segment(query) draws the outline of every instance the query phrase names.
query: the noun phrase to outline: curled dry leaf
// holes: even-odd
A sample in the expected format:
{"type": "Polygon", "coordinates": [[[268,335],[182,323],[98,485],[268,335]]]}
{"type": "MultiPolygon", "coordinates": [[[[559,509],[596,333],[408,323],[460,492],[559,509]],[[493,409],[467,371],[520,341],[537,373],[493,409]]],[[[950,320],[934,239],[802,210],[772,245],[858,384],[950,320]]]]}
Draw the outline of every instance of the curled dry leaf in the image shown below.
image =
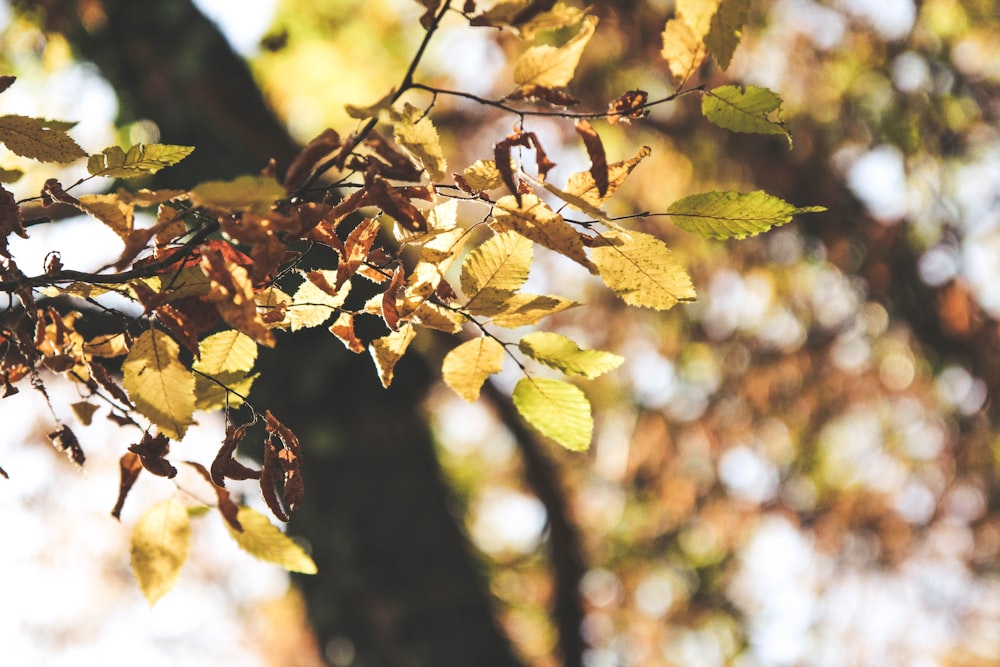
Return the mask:
{"type": "Polygon", "coordinates": [[[308,145],[299,152],[290,165],[286,173],[284,184],[286,190],[290,192],[303,183],[307,179],[318,164],[341,146],[340,136],[335,130],[328,128],[310,141],[308,145]]]}
{"type": "Polygon", "coordinates": [[[120,479],[119,494],[115,505],[111,513],[114,518],[119,519],[127,495],[143,469],[143,466],[138,455],[133,452],[129,452],[120,457],[120,479]]]}
{"type": "Polygon", "coordinates": [[[643,118],[648,115],[648,111],[645,106],[648,99],[648,92],[641,90],[632,90],[627,92],[609,104],[607,115],[608,122],[613,125],[622,122],[627,122],[631,119],[638,119],[643,118]]]}
{"type": "Polygon", "coordinates": [[[216,486],[224,487],[226,478],[237,480],[256,479],[261,478],[261,471],[252,469],[235,460],[234,454],[246,431],[248,425],[243,425],[236,427],[230,424],[227,429],[226,437],[211,466],[211,480],[216,486]]]}
{"type": "Polygon", "coordinates": [[[169,440],[164,434],[158,434],[154,436],[145,433],[139,443],[129,446],[129,451],[137,455],[143,467],[155,475],[167,478],[173,478],[177,473],[176,469],[165,457],[169,452],[169,440]]]}
{"type": "Polygon", "coordinates": [[[599,136],[587,119],[579,119],[575,125],[575,129],[582,139],[591,161],[590,171],[598,190],[599,195],[603,197],[607,193],[609,182],[609,170],[604,148],[599,136]]]}
{"type": "Polygon", "coordinates": [[[57,431],[47,434],[55,447],[67,455],[67,456],[77,467],[82,467],[85,461],[85,455],[75,435],[68,426],[63,425],[57,431]]]}
{"type": "Polygon", "coordinates": [[[232,529],[238,532],[243,532],[243,528],[238,518],[239,508],[231,498],[229,492],[220,485],[215,483],[212,476],[209,472],[202,464],[191,461],[184,461],[190,466],[196,470],[213,488],[217,498],[217,506],[224,519],[232,529]]]}

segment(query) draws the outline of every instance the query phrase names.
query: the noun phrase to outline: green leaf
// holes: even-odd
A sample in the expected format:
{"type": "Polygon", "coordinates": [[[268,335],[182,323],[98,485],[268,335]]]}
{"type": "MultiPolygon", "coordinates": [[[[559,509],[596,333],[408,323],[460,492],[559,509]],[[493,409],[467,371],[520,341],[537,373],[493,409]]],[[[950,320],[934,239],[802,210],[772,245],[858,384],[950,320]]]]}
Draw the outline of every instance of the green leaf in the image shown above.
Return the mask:
{"type": "Polygon", "coordinates": [[[733,54],[741,39],[743,28],[748,19],[751,6],[750,0],[723,0],[712,19],[710,29],[704,40],[706,45],[721,69],[725,70],[729,67],[733,54]]]}
{"type": "Polygon", "coordinates": [[[672,204],[667,211],[675,225],[686,231],[708,238],[724,239],[733,238],[741,239],[764,232],[775,226],[780,226],[790,221],[794,215],[825,211],[823,206],[796,207],[781,199],[760,191],[745,193],[716,191],[686,197],[672,204]]]}
{"type": "Polygon", "coordinates": [[[592,249],[593,258],[606,285],[628,304],[660,310],[670,309],[678,302],[694,301],[696,296],[692,281],[684,269],[664,243],[655,237],[638,232],[612,230],[603,231],[592,249]]]}
{"type": "Polygon", "coordinates": [[[755,86],[742,87],[728,84],[706,92],[702,100],[702,113],[712,123],[729,130],[742,133],[776,134],[785,135],[791,149],[792,138],[780,117],[780,108],[782,101],[778,95],[766,88],[755,86]]]}
{"type": "Polygon", "coordinates": [[[195,406],[197,410],[210,411],[225,409],[237,409],[245,403],[242,397],[249,395],[253,384],[260,374],[259,373],[249,374],[245,372],[224,372],[213,376],[207,377],[199,375],[195,376],[195,391],[196,401],[195,406]]]}
{"type": "Polygon", "coordinates": [[[624,360],[621,356],[605,351],[580,349],[574,341],[560,334],[552,332],[536,332],[524,336],[519,343],[519,348],[524,354],[541,363],[570,375],[578,375],[588,378],[594,378],[621,365],[624,360]]]}
{"type": "Polygon", "coordinates": [[[149,604],[153,605],[157,600],[174,587],[189,553],[191,538],[190,517],[184,506],[176,499],[167,499],[153,506],[142,515],[134,527],[131,538],[131,565],[140,587],[149,604]]]}
{"type": "Polygon", "coordinates": [[[272,177],[244,175],[230,181],[211,181],[200,184],[191,191],[191,199],[195,205],[224,211],[249,210],[261,214],[266,214],[277,200],[282,199],[285,195],[285,188],[272,177]]]}
{"type": "Polygon", "coordinates": [[[10,184],[18,181],[24,174],[23,170],[19,169],[12,169],[0,168],[0,183],[6,184],[10,184]]]}
{"type": "Polygon", "coordinates": [[[176,440],[180,440],[191,423],[195,405],[195,376],[179,360],[179,345],[168,335],[156,329],[149,329],[136,339],[122,365],[123,386],[139,412],[159,428],[162,433],[176,440]]]}
{"type": "Polygon", "coordinates": [[[8,149],[18,155],[43,162],[68,163],[85,156],[86,152],[65,132],[74,124],[17,115],[0,116],[0,142],[6,145],[8,149]]]}
{"type": "Polygon", "coordinates": [[[157,144],[138,144],[129,148],[127,153],[117,146],[105,148],[101,153],[90,156],[87,167],[90,175],[127,179],[156,173],[163,168],[175,164],[192,153],[195,147],[185,146],[157,144]]]}
{"type": "Polygon", "coordinates": [[[237,520],[244,530],[238,533],[227,521],[225,523],[229,532],[240,548],[256,558],[275,564],[288,571],[314,575],[318,571],[315,563],[302,547],[272,524],[266,516],[248,507],[240,506],[237,516],[237,520]]]}
{"type": "Polygon", "coordinates": [[[478,399],[482,385],[490,375],[502,371],[504,352],[503,346],[493,338],[483,337],[465,342],[451,350],[444,359],[442,365],[442,378],[446,384],[467,401],[473,402],[478,399]]]}
{"type": "Polygon", "coordinates": [[[523,378],[515,387],[512,398],[517,410],[528,423],[541,433],[571,451],[586,451],[590,445],[593,429],[593,421],[590,404],[583,392],[575,386],[563,381],[541,378],[523,378]]]}

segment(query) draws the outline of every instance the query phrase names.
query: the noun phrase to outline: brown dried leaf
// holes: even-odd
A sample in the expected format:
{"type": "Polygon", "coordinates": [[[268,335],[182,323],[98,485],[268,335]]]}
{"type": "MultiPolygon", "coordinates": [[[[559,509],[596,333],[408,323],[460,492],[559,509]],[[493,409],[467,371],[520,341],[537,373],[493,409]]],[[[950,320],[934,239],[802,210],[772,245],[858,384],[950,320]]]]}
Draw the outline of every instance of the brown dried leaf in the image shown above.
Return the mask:
{"type": "Polygon", "coordinates": [[[261,471],[252,469],[235,460],[233,456],[249,425],[243,425],[236,427],[228,425],[226,437],[211,466],[211,479],[214,484],[221,487],[225,485],[225,478],[237,480],[256,479],[261,478],[261,471]]]}
{"type": "Polygon", "coordinates": [[[4,92],[8,88],[13,84],[17,77],[8,75],[3,75],[5,76],[0,76],[0,93],[4,92]]]}
{"type": "Polygon", "coordinates": [[[153,474],[161,477],[172,478],[177,475],[177,470],[169,461],[164,458],[169,452],[169,439],[162,433],[152,436],[147,432],[143,436],[139,443],[129,446],[129,451],[138,455],[143,467],[153,474]]]}
{"type": "Polygon", "coordinates": [[[8,249],[8,237],[12,232],[23,238],[29,238],[23,224],[23,219],[21,211],[12,193],[0,186],[0,255],[11,259],[8,249]]]}
{"type": "Polygon", "coordinates": [[[262,345],[273,347],[275,343],[274,335],[263,321],[255,303],[253,289],[246,269],[226,260],[219,251],[214,249],[203,253],[201,264],[202,269],[211,280],[211,290],[208,296],[216,305],[222,318],[233,327],[249,336],[262,345]]]}
{"type": "Polygon", "coordinates": [[[405,280],[405,271],[402,265],[398,265],[394,271],[392,279],[389,286],[382,295],[381,307],[383,318],[389,328],[394,331],[398,330],[398,324],[400,315],[397,306],[398,292],[403,285],[405,280]]]}
{"type": "Polygon", "coordinates": [[[112,378],[110,374],[102,364],[92,359],[89,363],[90,372],[93,378],[114,398],[126,406],[132,406],[128,396],[125,392],[112,378]]]}
{"type": "Polygon", "coordinates": [[[55,447],[65,453],[70,460],[78,467],[82,467],[85,461],[85,455],[75,435],[68,426],[62,425],[60,429],[47,435],[55,447]]]}
{"type": "Polygon", "coordinates": [[[387,214],[394,218],[402,227],[413,232],[424,232],[428,230],[428,224],[424,216],[400,190],[392,186],[382,178],[376,177],[369,180],[367,187],[368,194],[372,201],[387,214]]]}
{"type": "Polygon", "coordinates": [[[571,107],[579,104],[580,100],[563,91],[556,89],[543,86],[529,85],[520,88],[505,99],[509,100],[540,100],[558,107],[571,107]]]}
{"type": "Polygon", "coordinates": [[[580,118],[575,125],[576,132],[581,136],[591,161],[590,171],[598,190],[599,195],[603,197],[607,193],[609,182],[608,165],[604,148],[599,136],[588,121],[580,118]]]}
{"type": "Polygon", "coordinates": [[[243,528],[238,519],[239,507],[231,498],[228,491],[220,485],[214,482],[212,475],[209,472],[202,464],[191,461],[184,461],[193,468],[212,486],[217,498],[217,506],[225,521],[237,532],[243,532],[243,528]]]}
{"type": "Polygon", "coordinates": [[[417,166],[405,155],[399,151],[377,132],[372,131],[364,144],[372,149],[381,160],[369,160],[367,168],[372,170],[384,178],[403,181],[421,181],[422,169],[417,166]]]}
{"type": "Polygon", "coordinates": [[[356,336],[354,329],[354,314],[345,312],[340,314],[333,324],[329,327],[330,332],[343,342],[347,349],[357,354],[363,353],[365,349],[364,343],[356,336]]]}
{"type": "Polygon", "coordinates": [[[268,437],[265,443],[265,459],[260,481],[265,501],[278,519],[286,522],[290,518],[284,508],[294,511],[300,506],[304,496],[304,483],[301,471],[301,448],[298,440],[294,433],[275,418],[269,411],[265,411],[265,418],[268,437]],[[279,484],[282,488],[282,496],[279,502],[277,491],[279,484]],[[281,449],[277,447],[276,438],[281,444],[281,449]]]}
{"type": "Polygon", "coordinates": [[[305,181],[320,162],[340,147],[341,143],[339,135],[335,130],[328,128],[309,142],[307,146],[301,150],[291,163],[286,173],[284,184],[287,191],[291,192],[305,181]]]}
{"type": "Polygon", "coordinates": [[[648,92],[641,90],[632,90],[627,92],[609,104],[607,115],[608,122],[613,125],[622,122],[627,122],[631,119],[638,119],[646,117],[649,113],[645,106],[648,99],[648,92]]]}
{"type": "Polygon", "coordinates": [[[372,245],[378,233],[380,227],[377,220],[366,218],[352,230],[344,244],[341,260],[338,264],[335,291],[354,275],[367,258],[372,245]]]}
{"type": "Polygon", "coordinates": [[[119,519],[126,497],[143,469],[142,464],[138,455],[132,452],[128,452],[120,458],[120,479],[119,494],[111,514],[114,518],[119,519]]]}

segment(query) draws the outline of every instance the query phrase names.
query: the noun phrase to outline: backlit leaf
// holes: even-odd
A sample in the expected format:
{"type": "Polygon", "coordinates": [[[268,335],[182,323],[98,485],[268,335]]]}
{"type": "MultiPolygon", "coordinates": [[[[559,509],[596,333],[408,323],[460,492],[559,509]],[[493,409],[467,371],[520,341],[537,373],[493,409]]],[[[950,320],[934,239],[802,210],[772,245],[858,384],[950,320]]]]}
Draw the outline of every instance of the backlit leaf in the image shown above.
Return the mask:
{"type": "Polygon", "coordinates": [[[167,499],[153,506],[142,515],[134,527],[131,538],[131,566],[143,593],[151,606],[174,587],[189,553],[191,538],[190,517],[184,506],[176,499],[167,499]]]}
{"type": "MultiPolygon", "coordinates": [[[[590,171],[576,173],[570,176],[565,191],[571,195],[582,200],[585,204],[599,209],[602,204],[615,194],[634,169],[646,158],[651,154],[651,149],[647,146],[642,146],[633,158],[608,165],[608,188],[602,195],[590,171]]],[[[565,199],[570,206],[587,213],[586,207],[570,199],[565,199]]]]}
{"type": "Polygon", "coordinates": [[[519,343],[519,349],[532,359],[570,375],[578,375],[589,378],[596,377],[619,366],[625,360],[621,356],[605,351],[580,349],[574,341],[560,334],[552,332],[534,332],[523,337],[519,343]]]}
{"type": "Polygon", "coordinates": [[[749,16],[751,0],[720,0],[718,9],[712,19],[710,29],[704,40],[706,45],[721,69],[725,70],[729,67],[733,54],[741,39],[743,28],[749,16]]]}
{"type": "Polygon", "coordinates": [[[516,232],[503,232],[492,237],[470,252],[462,264],[460,278],[462,290],[470,300],[470,305],[486,289],[502,291],[512,293],[521,287],[527,279],[530,270],[533,254],[533,247],[531,241],[516,232]]]}
{"type": "Polygon", "coordinates": [[[662,35],[663,46],[661,50],[662,57],[666,60],[674,83],[679,84],[689,78],[704,60],[707,54],[706,48],[703,42],[703,35],[698,35],[682,18],[674,18],[667,22],[662,35]]]}
{"type": "Polygon", "coordinates": [[[372,341],[369,349],[378,371],[379,377],[383,387],[389,387],[393,379],[395,366],[405,353],[409,345],[417,333],[411,324],[405,322],[398,329],[385,336],[372,341]]]}
{"type": "Polygon", "coordinates": [[[285,196],[285,188],[272,177],[245,175],[230,181],[209,181],[196,186],[191,192],[191,200],[195,205],[225,211],[249,210],[261,214],[266,214],[277,200],[285,196]]]}
{"type": "Polygon", "coordinates": [[[195,381],[196,410],[211,411],[223,409],[237,409],[245,403],[243,397],[248,396],[254,383],[260,374],[256,373],[250,374],[245,371],[237,372],[224,372],[208,377],[196,375],[195,381]]]}
{"type": "Polygon", "coordinates": [[[524,23],[520,23],[517,27],[523,40],[528,42],[533,41],[539,32],[556,30],[579,23],[585,16],[585,11],[561,2],[557,2],[549,10],[539,13],[524,23]]]}
{"type": "Polygon", "coordinates": [[[504,356],[503,346],[493,338],[484,336],[479,338],[465,342],[451,350],[445,357],[442,364],[442,380],[466,401],[473,402],[478,399],[482,385],[490,375],[502,371],[504,356]]]}
{"type": "Polygon", "coordinates": [[[345,347],[354,353],[359,354],[365,351],[364,343],[356,336],[354,329],[354,313],[342,312],[330,327],[329,331],[344,343],[345,347]]]}
{"type": "Polygon", "coordinates": [[[134,219],[134,206],[121,200],[117,195],[109,194],[89,194],[80,196],[79,201],[82,209],[105,224],[124,240],[128,238],[133,229],[134,219]]]}
{"type": "Polygon", "coordinates": [[[628,304],[660,310],[671,309],[678,301],[694,301],[696,296],[691,279],[663,242],[653,236],[638,232],[624,232],[609,230],[601,234],[601,241],[592,248],[593,256],[605,284],[628,304]]]}
{"type": "Polygon", "coordinates": [[[460,174],[455,174],[455,179],[460,188],[471,193],[475,193],[500,187],[504,182],[494,160],[479,160],[467,168],[460,174]]]}
{"type": "Polygon", "coordinates": [[[18,155],[43,162],[68,163],[85,156],[86,152],[65,132],[73,124],[17,115],[0,116],[0,142],[6,145],[8,149],[18,155]]]}
{"type": "Polygon", "coordinates": [[[745,193],[716,191],[689,196],[672,204],[668,209],[673,223],[686,231],[708,238],[724,239],[733,238],[740,239],[758,234],[791,221],[794,215],[825,211],[823,206],[796,207],[781,199],[760,191],[745,193]]]}
{"type": "Polygon", "coordinates": [[[231,329],[214,334],[202,340],[199,344],[199,358],[193,362],[193,369],[202,373],[214,376],[222,373],[248,371],[252,368],[256,360],[258,352],[257,343],[247,335],[235,329],[231,329]]]}
{"type": "Polygon", "coordinates": [[[512,398],[517,410],[528,423],[542,434],[552,439],[567,449],[574,451],[586,451],[590,445],[593,429],[593,420],[590,404],[583,392],[575,386],[564,381],[542,378],[523,378],[515,387],[512,398]]]}
{"type": "Polygon", "coordinates": [[[433,181],[440,181],[444,179],[447,167],[446,161],[443,154],[438,133],[429,117],[410,120],[414,115],[410,110],[416,111],[418,116],[420,112],[407,104],[408,109],[404,112],[403,116],[394,126],[394,137],[397,143],[409,151],[426,170],[433,181]]]}
{"type": "MultiPolygon", "coordinates": [[[[344,303],[351,288],[351,281],[345,281],[333,296],[310,280],[306,280],[300,286],[294,295],[288,307],[288,318],[291,324],[291,330],[295,331],[305,328],[319,326],[327,322],[344,303]]],[[[337,282],[337,271],[318,271],[329,282],[337,282]]]]}
{"type": "Polygon", "coordinates": [[[226,525],[230,534],[240,548],[258,559],[275,564],[288,571],[314,575],[318,571],[315,563],[299,544],[287,536],[264,515],[248,507],[240,506],[236,519],[243,528],[242,532],[237,531],[226,521],[226,525]]]}
{"type": "Polygon", "coordinates": [[[786,137],[791,148],[792,139],[780,117],[781,98],[769,89],[756,86],[743,87],[731,85],[716,88],[706,93],[702,100],[702,113],[712,123],[729,130],[743,133],[780,134],[786,137]]]}
{"type": "Polygon", "coordinates": [[[126,152],[119,147],[115,146],[104,149],[101,153],[90,156],[87,167],[88,171],[91,175],[125,179],[133,178],[155,173],[165,167],[173,165],[190,155],[195,147],[158,144],[136,144],[126,152]]]}
{"type": "Polygon", "coordinates": [[[572,79],[579,61],[586,46],[595,32],[598,19],[593,16],[586,16],[582,22],[580,32],[560,47],[545,45],[531,47],[519,57],[515,64],[514,79],[519,86],[537,86],[549,88],[565,87],[572,79]]]}
{"type": "Polygon", "coordinates": [[[192,415],[195,409],[194,376],[179,360],[180,346],[168,335],[156,329],[151,329],[142,333],[134,342],[122,366],[123,386],[139,412],[159,428],[166,436],[180,441],[192,421],[192,415]]]}
{"type": "Polygon", "coordinates": [[[564,221],[562,217],[534,194],[523,195],[520,206],[513,196],[508,195],[497,200],[492,213],[497,226],[501,229],[511,229],[526,237],[579,263],[595,274],[597,269],[587,256],[580,235],[574,227],[564,221]]]}
{"type": "Polygon", "coordinates": [[[273,348],[275,341],[274,336],[263,320],[254,297],[253,287],[247,270],[242,266],[226,259],[222,252],[215,250],[203,252],[200,266],[211,281],[208,297],[215,305],[223,319],[226,323],[251,337],[259,343],[273,348]]]}

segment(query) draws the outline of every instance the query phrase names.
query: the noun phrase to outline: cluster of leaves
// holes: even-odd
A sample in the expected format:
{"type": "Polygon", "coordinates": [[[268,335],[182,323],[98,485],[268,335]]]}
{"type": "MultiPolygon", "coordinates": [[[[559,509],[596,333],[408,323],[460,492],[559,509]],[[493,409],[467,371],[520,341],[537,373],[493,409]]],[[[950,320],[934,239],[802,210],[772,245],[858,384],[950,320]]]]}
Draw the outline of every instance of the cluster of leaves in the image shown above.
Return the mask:
{"type": "MultiPolygon", "coordinates": [[[[44,394],[42,370],[64,374],[85,387],[89,397],[72,407],[86,424],[104,400],[113,420],[142,429],[142,438],[121,459],[122,479],[116,517],[141,470],[171,478],[178,472],[168,459],[170,440],[182,440],[197,410],[225,410],[228,420],[249,413],[243,424],[230,426],[211,470],[195,466],[216,491],[219,509],[241,547],[293,570],[310,571],[312,562],[265,519],[231,502],[224,482],[256,478],[269,509],[284,522],[303,499],[302,452],[296,436],[269,412],[259,413],[248,401],[259,346],[276,346],[276,332],[324,326],[353,353],[370,353],[383,386],[392,384],[395,368],[421,329],[467,338],[444,356],[442,379],[465,400],[476,401],[484,382],[511,358],[524,374],[512,393],[517,411],[537,430],[572,451],[587,450],[594,430],[590,404],[577,384],[528,372],[529,358],[566,376],[591,379],[617,367],[623,358],[609,352],[584,349],[562,334],[535,330],[508,341],[504,332],[535,326],[547,316],[578,305],[563,296],[523,292],[537,245],[568,258],[596,276],[628,305],[661,310],[696,299],[692,281],[662,240],[627,227],[602,208],[651,151],[643,146],[631,158],[609,163],[600,136],[588,120],[604,117],[611,123],[643,118],[651,107],[694,92],[703,96],[702,112],[709,121],[734,131],[789,135],[778,115],[781,99],[767,89],[683,87],[709,52],[726,67],[739,38],[749,5],[744,0],[678,2],[678,16],[666,23],[663,54],[678,88],[652,103],[645,91],[631,90],[611,102],[606,113],[569,113],[576,100],[566,90],[599,20],[586,11],[555,2],[502,2],[481,13],[468,1],[460,11],[470,24],[511,30],[527,44],[513,65],[514,91],[502,100],[478,100],[519,114],[513,132],[495,143],[492,154],[450,175],[431,111],[400,99],[411,90],[471,97],[414,82],[419,53],[400,87],[372,107],[348,109],[363,125],[346,138],[329,128],[304,147],[279,181],[273,163],[260,174],[199,184],[188,190],[146,190],[75,196],[69,192],[90,178],[135,179],[182,161],[194,148],[159,144],[107,148],[87,160],[89,176],[66,188],[51,178],[38,198],[22,201],[0,188],[0,285],[12,302],[0,316],[0,380],[9,396],[25,378],[44,394]],[[28,276],[19,269],[7,245],[10,234],[28,237],[22,207],[33,202],[71,206],[110,227],[124,242],[119,259],[93,274],[69,270],[52,254],[42,275],[28,276]],[[570,118],[590,158],[590,169],[570,175],[561,187],[547,180],[554,167],[537,135],[525,126],[526,110],[514,105],[541,105],[530,114],[570,118]],[[87,336],[77,329],[86,307],[108,291],[138,303],[142,315],[121,318],[118,330],[87,336]],[[266,433],[260,470],[247,467],[233,457],[248,428],[262,422],[266,433]],[[320,245],[334,258],[328,267],[300,269],[320,245]],[[40,297],[74,297],[81,305],[61,313],[40,297]],[[137,227],[135,214],[148,209],[156,216],[152,226],[137,227]],[[459,217],[459,201],[473,211],[471,224],[459,217]],[[570,37],[558,46],[548,42],[569,32],[570,37]]],[[[745,238],[821,207],[800,208],[760,192],[705,192],[676,201],[664,210],[679,228],[711,239],[745,238]]],[[[151,602],[171,587],[187,552],[190,510],[167,500],[144,514],[133,540],[133,566],[151,602]]],[[[71,124],[14,116],[0,117],[0,141],[16,154],[46,162],[70,163],[87,155],[67,133],[71,124]]],[[[51,441],[82,465],[85,455],[71,429],[61,422],[51,441]]],[[[423,50],[452,3],[425,2],[423,50]]]]}

